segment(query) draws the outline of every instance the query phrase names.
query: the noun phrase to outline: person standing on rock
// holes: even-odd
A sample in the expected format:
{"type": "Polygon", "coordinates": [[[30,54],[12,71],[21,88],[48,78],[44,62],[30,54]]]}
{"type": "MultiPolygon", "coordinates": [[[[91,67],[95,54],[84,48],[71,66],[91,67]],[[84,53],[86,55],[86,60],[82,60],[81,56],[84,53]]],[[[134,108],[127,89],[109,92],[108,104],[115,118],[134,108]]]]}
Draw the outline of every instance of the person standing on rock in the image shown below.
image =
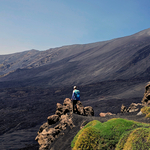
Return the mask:
{"type": "Polygon", "coordinates": [[[71,100],[73,101],[73,114],[75,111],[75,107],[77,103],[80,99],[80,91],[76,89],[78,88],[75,86],[73,88],[72,96],[71,100]]]}

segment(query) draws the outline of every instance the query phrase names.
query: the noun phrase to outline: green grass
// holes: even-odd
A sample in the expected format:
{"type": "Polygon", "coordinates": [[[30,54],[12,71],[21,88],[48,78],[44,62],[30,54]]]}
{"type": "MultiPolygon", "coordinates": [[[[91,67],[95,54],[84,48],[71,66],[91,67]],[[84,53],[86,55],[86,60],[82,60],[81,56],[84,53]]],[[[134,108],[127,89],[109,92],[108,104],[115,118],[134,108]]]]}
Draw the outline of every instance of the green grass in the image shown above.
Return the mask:
{"type": "MultiPolygon", "coordinates": [[[[75,150],[109,150],[113,149],[120,150],[125,148],[131,145],[130,147],[134,147],[140,150],[141,146],[140,145],[141,145],[146,149],[149,146],[150,142],[150,136],[149,138],[150,132],[150,124],[139,123],[137,122],[131,121],[124,119],[119,118],[117,119],[115,118],[103,123],[102,123],[96,120],[89,122],[84,128],[80,130],[74,138],[71,144],[71,147],[75,150]],[[129,137],[134,137],[135,135],[135,139],[138,134],[136,131],[136,129],[138,129],[137,131],[143,133],[141,141],[144,140],[145,142],[145,144],[142,145],[142,143],[138,145],[137,142],[137,140],[129,140],[129,137]],[[134,132],[137,134],[136,136],[134,133],[134,132]],[[135,144],[130,144],[132,142],[135,144]],[[144,145],[145,145],[145,147],[143,146],[144,145]]],[[[137,139],[140,140],[140,139],[141,138],[137,139]]]]}

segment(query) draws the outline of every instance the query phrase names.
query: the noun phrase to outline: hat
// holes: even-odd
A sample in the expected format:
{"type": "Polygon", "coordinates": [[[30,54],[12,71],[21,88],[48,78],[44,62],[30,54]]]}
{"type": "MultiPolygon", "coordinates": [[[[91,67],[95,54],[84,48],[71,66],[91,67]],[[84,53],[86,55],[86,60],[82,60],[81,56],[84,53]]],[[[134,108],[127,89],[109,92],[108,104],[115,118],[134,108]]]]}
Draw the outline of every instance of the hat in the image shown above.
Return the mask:
{"type": "Polygon", "coordinates": [[[77,86],[74,86],[73,89],[77,89],[77,86]]]}

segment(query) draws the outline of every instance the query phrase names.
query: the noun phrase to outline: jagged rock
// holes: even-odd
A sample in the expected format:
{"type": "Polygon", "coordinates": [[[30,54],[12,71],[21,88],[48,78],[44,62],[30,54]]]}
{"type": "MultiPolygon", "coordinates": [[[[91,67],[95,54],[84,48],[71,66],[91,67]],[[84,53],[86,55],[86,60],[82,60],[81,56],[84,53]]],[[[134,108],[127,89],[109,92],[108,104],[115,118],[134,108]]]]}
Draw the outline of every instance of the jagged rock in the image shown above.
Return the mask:
{"type": "MultiPolygon", "coordinates": [[[[143,106],[150,106],[150,82],[148,82],[147,86],[146,84],[144,95],[142,100],[141,103],[135,104],[137,103],[132,103],[128,108],[122,104],[121,109],[121,113],[130,112],[135,112],[140,111],[143,106]]],[[[140,115],[141,113],[140,112],[136,115],[140,115]]]]}
{"type": "Polygon", "coordinates": [[[47,119],[49,125],[56,123],[59,119],[59,115],[54,114],[54,115],[49,116],[47,119]]]}
{"type": "MultiPolygon", "coordinates": [[[[56,104],[56,110],[55,115],[56,115],[60,116],[65,114],[67,113],[71,113],[73,109],[73,105],[71,100],[68,98],[67,97],[64,101],[63,105],[62,105],[59,103],[56,104]]],[[[80,115],[90,116],[94,116],[94,111],[92,107],[90,106],[88,106],[84,107],[81,102],[82,101],[78,101],[75,108],[74,112],[80,115]]]]}
{"type": "Polygon", "coordinates": [[[76,105],[76,110],[79,115],[85,115],[84,108],[81,102],[82,101],[78,101],[76,105]]]}
{"type": "Polygon", "coordinates": [[[142,101],[141,101],[143,105],[145,105],[150,106],[150,82],[146,85],[145,90],[145,91],[142,101]]]}
{"type": "Polygon", "coordinates": [[[55,114],[60,116],[65,114],[68,113],[72,112],[73,105],[72,104],[71,100],[68,98],[67,97],[64,101],[63,105],[59,103],[56,104],[56,110],[55,114]]]}
{"type": "MultiPolygon", "coordinates": [[[[72,116],[67,114],[66,115],[62,115],[59,120],[59,124],[55,125],[57,126],[52,127],[46,123],[41,126],[37,136],[35,139],[37,142],[38,140],[39,146],[40,144],[39,150],[45,150],[49,149],[50,146],[53,141],[57,138],[58,138],[59,135],[62,134],[61,131],[65,130],[68,125],[71,129],[75,126],[74,125],[72,120],[72,116]]],[[[53,114],[52,116],[54,116],[53,114]]]]}
{"type": "Polygon", "coordinates": [[[49,122],[44,123],[43,125],[41,125],[39,130],[38,133],[40,133],[46,128],[50,127],[51,126],[47,123],[49,122]]]}
{"type": "MultiPolygon", "coordinates": [[[[56,104],[56,110],[55,114],[50,116],[47,118],[47,122],[43,124],[40,128],[37,136],[35,139],[39,144],[40,145],[39,149],[41,150],[45,150],[49,149],[51,144],[55,139],[59,137],[59,135],[63,135],[63,131],[67,128],[68,125],[71,129],[74,127],[74,124],[72,120],[72,114],[73,106],[72,101],[68,98],[66,98],[63,103],[63,105],[59,103],[56,104]]],[[[76,109],[75,112],[81,115],[92,116],[94,116],[94,111],[92,107],[90,106],[84,107],[80,101],[78,101],[76,105],[76,109]]]]}
{"type": "Polygon", "coordinates": [[[71,129],[75,126],[74,125],[72,120],[72,116],[65,114],[67,115],[63,115],[61,116],[59,124],[54,127],[56,129],[65,130],[68,125],[71,129]]]}
{"type": "Polygon", "coordinates": [[[92,107],[91,106],[87,106],[85,107],[84,108],[85,116],[94,116],[94,111],[92,107]]]}
{"type": "Polygon", "coordinates": [[[63,114],[65,114],[69,112],[72,112],[73,106],[71,100],[68,98],[67,97],[64,101],[63,106],[63,114]]]}
{"type": "Polygon", "coordinates": [[[56,110],[61,111],[63,111],[63,105],[59,103],[57,103],[56,106],[56,110]]]}
{"type": "Polygon", "coordinates": [[[70,116],[66,114],[67,115],[62,115],[60,119],[60,121],[61,129],[64,130],[66,129],[66,126],[68,126],[72,129],[74,126],[72,119],[72,117],[70,117],[70,116]]]}
{"type": "Polygon", "coordinates": [[[143,106],[141,103],[135,104],[137,103],[132,103],[128,108],[122,104],[121,109],[121,113],[132,112],[136,112],[140,110],[143,106]]]}
{"type": "Polygon", "coordinates": [[[105,117],[111,115],[116,115],[109,112],[106,113],[100,113],[99,116],[101,117],[105,117]]]}
{"type": "Polygon", "coordinates": [[[63,105],[59,103],[57,103],[56,106],[56,110],[55,114],[59,116],[61,116],[63,113],[63,105]]]}
{"type": "Polygon", "coordinates": [[[124,106],[124,104],[122,104],[121,109],[121,113],[123,113],[127,112],[127,108],[128,107],[124,106]]]}
{"type": "Polygon", "coordinates": [[[133,103],[129,106],[129,107],[127,111],[130,112],[135,112],[139,111],[142,107],[142,104],[138,103],[139,104],[133,103]]]}
{"type": "Polygon", "coordinates": [[[59,134],[60,130],[59,129],[51,128],[47,129],[49,128],[45,128],[41,133],[39,133],[35,140],[38,141],[39,145],[40,145],[39,150],[47,150],[49,147],[52,141],[53,142],[54,141],[56,136],[59,134]]]}

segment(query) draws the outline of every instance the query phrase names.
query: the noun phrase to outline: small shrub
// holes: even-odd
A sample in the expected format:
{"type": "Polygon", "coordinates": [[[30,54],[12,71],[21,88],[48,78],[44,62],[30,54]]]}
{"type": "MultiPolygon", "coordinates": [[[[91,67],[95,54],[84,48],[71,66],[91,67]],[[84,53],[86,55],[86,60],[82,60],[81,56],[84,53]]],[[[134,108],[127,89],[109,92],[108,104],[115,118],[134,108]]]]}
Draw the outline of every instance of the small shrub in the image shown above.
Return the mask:
{"type": "Polygon", "coordinates": [[[123,134],[122,134],[118,143],[115,150],[122,150],[123,149],[126,142],[130,133],[132,132],[132,130],[127,132],[126,132],[123,134]]]}
{"type": "Polygon", "coordinates": [[[88,127],[84,130],[83,131],[79,136],[77,140],[76,141],[75,145],[73,149],[74,150],[82,149],[83,150],[98,150],[99,148],[98,149],[100,138],[99,130],[94,127],[90,126],[91,127],[88,127]]]}
{"type": "Polygon", "coordinates": [[[147,115],[144,117],[149,118],[150,118],[150,107],[144,106],[146,107],[141,108],[141,112],[147,115]]]}
{"type": "Polygon", "coordinates": [[[150,129],[148,128],[138,128],[134,130],[130,133],[126,142],[124,145],[124,146],[123,150],[128,150],[126,149],[131,150],[149,150],[150,148],[150,129]]]}
{"type": "MultiPolygon", "coordinates": [[[[115,118],[103,123],[95,120],[89,123],[81,130],[78,133],[75,137],[72,142],[72,146],[73,150],[95,150],[111,150],[116,148],[116,150],[120,150],[124,148],[128,140],[128,138],[134,130],[135,129],[139,128],[150,127],[150,125],[148,124],[139,123],[134,121],[130,121],[125,119],[118,118],[118,119],[115,118]],[[117,144],[117,148],[116,146],[117,144]]],[[[150,139],[149,136],[148,139],[150,139]]]]}
{"type": "Polygon", "coordinates": [[[100,124],[102,123],[97,120],[94,120],[92,121],[87,124],[86,125],[86,126],[81,129],[74,138],[72,142],[71,143],[71,147],[74,147],[75,143],[78,138],[78,137],[82,132],[82,131],[88,127],[93,126],[97,125],[95,124],[100,124]]]}

